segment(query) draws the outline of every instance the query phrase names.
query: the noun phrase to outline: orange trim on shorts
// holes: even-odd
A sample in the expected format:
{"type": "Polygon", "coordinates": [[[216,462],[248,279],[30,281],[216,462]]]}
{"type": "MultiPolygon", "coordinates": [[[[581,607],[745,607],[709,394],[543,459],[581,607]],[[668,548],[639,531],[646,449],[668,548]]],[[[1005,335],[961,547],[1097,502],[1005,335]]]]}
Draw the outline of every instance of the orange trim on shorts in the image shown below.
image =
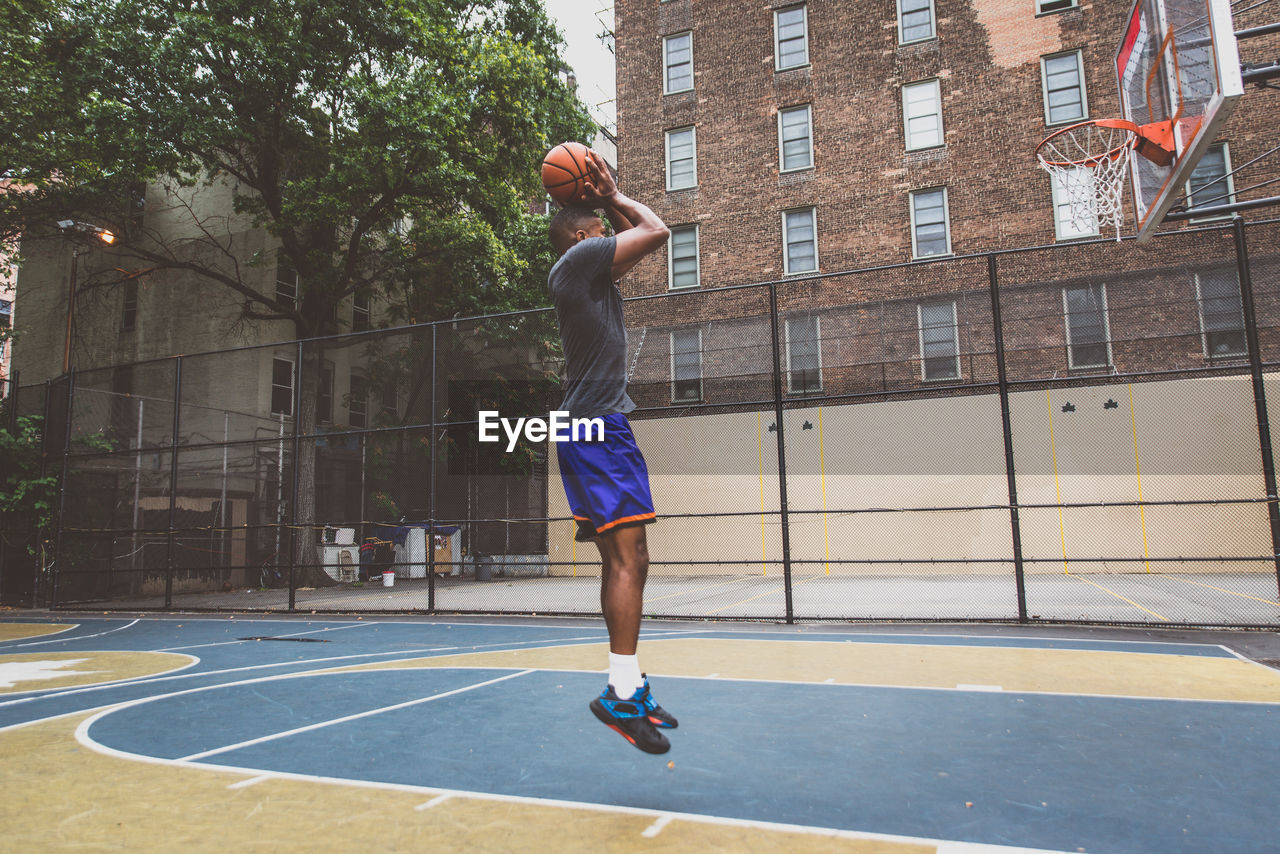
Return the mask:
{"type": "Polygon", "coordinates": [[[624,523],[656,518],[656,512],[650,512],[650,513],[635,515],[614,520],[602,527],[596,529],[597,533],[603,533],[616,526],[624,523]]]}

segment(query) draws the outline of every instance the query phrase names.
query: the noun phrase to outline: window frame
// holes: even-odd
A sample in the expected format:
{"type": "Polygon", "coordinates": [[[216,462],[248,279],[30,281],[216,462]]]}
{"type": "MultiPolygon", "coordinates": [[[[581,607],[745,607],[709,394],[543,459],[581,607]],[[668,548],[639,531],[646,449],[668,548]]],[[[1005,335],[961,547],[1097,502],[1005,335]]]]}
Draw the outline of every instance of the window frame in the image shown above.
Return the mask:
{"type": "Polygon", "coordinates": [[[906,151],[921,151],[945,147],[945,126],[942,109],[941,78],[934,77],[901,85],[901,101],[904,136],[904,146],[906,151]],[[913,119],[923,118],[927,115],[937,115],[937,141],[927,145],[912,145],[912,136],[910,124],[913,119]],[[908,91],[919,90],[926,86],[932,86],[935,113],[911,116],[908,105],[908,91]]]}
{"type": "Polygon", "coordinates": [[[292,309],[297,309],[300,276],[291,261],[281,252],[277,250],[275,281],[275,300],[288,306],[292,309]],[[287,281],[283,276],[284,270],[292,274],[292,281],[287,281]],[[282,294],[281,284],[292,290],[292,294],[286,293],[282,294]]]}
{"type": "Polygon", "coordinates": [[[351,328],[352,332],[361,332],[371,330],[371,294],[357,291],[352,294],[352,313],[351,328]],[[359,322],[358,318],[363,318],[363,322],[359,322]]]}
{"type": "Polygon", "coordinates": [[[1037,0],[1036,7],[1036,17],[1040,16],[1060,13],[1074,8],[1078,8],[1079,4],[1078,0],[1037,0]],[[1066,4],[1060,5],[1056,8],[1046,9],[1044,7],[1053,4],[1066,4]]]}
{"type": "MultiPolygon", "coordinates": [[[[1197,169],[1211,151],[1217,150],[1221,151],[1224,171],[1224,178],[1216,183],[1211,190],[1216,195],[1223,195],[1218,189],[1225,188],[1226,199],[1213,204],[1218,205],[1235,204],[1236,200],[1229,148],[1229,142],[1224,141],[1209,145],[1196,166],[1197,169]]],[[[1233,214],[1229,213],[1211,215],[1189,218],[1188,223],[1200,223],[1218,221],[1232,218],[1233,214]]],[[[1188,203],[1194,194],[1191,187],[1191,181],[1194,176],[1194,168],[1186,181],[1184,188],[1188,203]]],[[[1193,206],[1188,204],[1189,208],[1193,206]]]]}
{"type": "Polygon", "coordinates": [[[316,399],[316,424],[333,424],[333,396],[335,373],[335,367],[333,361],[323,360],[320,367],[320,376],[316,399]]]}
{"type": "Polygon", "coordinates": [[[1114,365],[1109,324],[1109,313],[1106,283],[1089,284],[1082,288],[1078,286],[1062,286],[1063,317],[1067,348],[1068,368],[1072,370],[1085,370],[1110,369],[1114,365]],[[1071,315],[1068,299],[1068,291],[1074,290],[1091,289],[1095,287],[1099,289],[1101,301],[1101,311],[1103,342],[1106,351],[1104,363],[1077,364],[1074,352],[1078,346],[1097,346],[1093,343],[1078,345],[1072,340],[1071,323],[1071,315]]]}
{"type": "Polygon", "coordinates": [[[821,323],[821,318],[817,313],[795,317],[788,317],[784,319],[784,332],[787,382],[787,394],[815,394],[823,391],[823,369],[821,323]],[[817,385],[812,388],[797,389],[794,382],[795,376],[795,370],[806,370],[792,368],[792,346],[791,325],[793,321],[802,319],[806,321],[812,320],[814,327],[814,338],[817,363],[816,369],[817,377],[817,385]]]}
{"type": "Polygon", "coordinates": [[[663,94],[667,95],[693,91],[695,87],[694,78],[693,33],[691,29],[661,37],[662,39],[663,94]],[[689,61],[688,79],[689,83],[687,87],[676,89],[669,88],[671,63],[669,57],[669,45],[673,40],[686,37],[688,41],[689,61]]]}
{"type": "MultiPolygon", "coordinates": [[[[957,301],[931,301],[917,304],[918,334],[922,381],[931,383],[960,381],[963,377],[961,368],[957,301]],[[938,361],[945,357],[928,357],[925,351],[925,332],[924,313],[926,308],[940,307],[949,305],[951,313],[951,338],[952,352],[950,356],[954,366],[954,374],[950,376],[929,376],[929,361],[938,361]]],[[[929,328],[942,328],[936,325],[929,328]]]]}
{"type": "Polygon", "coordinates": [[[696,125],[688,125],[665,131],[665,151],[666,191],[671,192],[689,189],[696,189],[698,185],[697,139],[696,125]],[[690,132],[692,143],[692,169],[693,183],[687,185],[677,186],[672,186],[672,169],[671,146],[673,134],[681,133],[690,132]]]}
{"type": "MultiPolygon", "coordinates": [[[[1248,347],[1243,308],[1243,296],[1238,274],[1234,274],[1236,304],[1239,314],[1239,324],[1238,328],[1241,338],[1241,350],[1216,356],[1212,351],[1209,342],[1210,334],[1235,330],[1223,329],[1208,330],[1205,321],[1204,299],[1202,285],[1202,272],[1197,270],[1193,276],[1199,323],[1201,332],[1202,352],[1207,363],[1230,361],[1237,361],[1248,358],[1248,347]]],[[[1202,271],[1205,273],[1211,273],[1216,271],[1202,271]]]]}
{"type": "MultiPolygon", "coordinates": [[[[1097,215],[1096,202],[1091,202],[1093,209],[1094,226],[1092,231],[1072,234],[1063,233],[1063,224],[1074,224],[1069,216],[1065,219],[1060,216],[1060,209],[1066,208],[1069,215],[1070,209],[1070,203],[1063,200],[1067,191],[1058,174],[1050,174],[1051,188],[1051,203],[1054,222],[1055,240],[1062,241],[1082,240],[1099,237],[1101,233],[1097,215]]],[[[1095,180],[1092,169],[1085,167],[1076,167],[1077,174],[1088,176],[1089,181],[1095,180]]]]}
{"type": "Polygon", "coordinates": [[[671,377],[670,387],[672,403],[698,403],[704,401],[703,370],[703,342],[701,326],[671,330],[669,334],[671,377]],[[677,378],[676,349],[676,334],[691,333],[697,334],[697,375],[696,379],[697,387],[696,397],[680,397],[677,393],[677,384],[694,382],[695,380],[677,378]]]}
{"type": "Polygon", "coordinates": [[[815,169],[814,135],[812,103],[808,103],[779,109],[777,113],[778,163],[780,175],[815,169]],[[785,162],[783,127],[783,115],[797,113],[804,110],[805,116],[806,134],[804,138],[807,142],[806,150],[807,158],[807,163],[800,166],[786,167],[785,162]]]}
{"type": "Polygon", "coordinates": [[[911,232],[912,259],[927,259],[947,257],[953,254],[951,235],[950,231],[949,198],[948,188],[945,185],[914,190],[909,193],[909,212],[911,232]],[[942,198],[942,222],[945,238],[945,251],[940,253],[933,253],[926,255],[920,255],[918,247],[916,199],[922,195],[941,192],[942,198]]]}
{"type": "Polygon", "coordinates": [[[916,44],[938,38],[937,28],[936,0],[927,0],[929,15],[929,24],[930,32],[928,36],[907,40],[904,36],[904,20],[903,0],[896,0],[898,44],[903,45],[916,44]]]}
{"type": "Polygon", "coordinates": [[[1046,127],[1059,127],[1087,120],[1090,116],[1082,48],[1041,55],[1040,60],[1043,116],[1046,127]],[[1056,120],[1051,119],[1050,95],[1047,65],[1048,61],[1061,58],[1074,55],[1076,67],[1076,76],[1080,97],[1080,115],[1056,120]]]}
{"type": "Polygon", "coordinates": [[[781,212],[782,222],[782,241],[784,276],[813,274],[820,272],[820,262],[817,233],[816,205],[785,209],[781,212]],[[812,269],[800,270],[792,270],[791,266],[788,215],[804,211],[810,212],[810,223],[813,233],[813,253],[814,265],[812,269]]]}
{"type": "Polygon", "coordinates": [[[369,384],[368,377],[353,370],[349,374],[348,393],[346,403],[349,426],[363,429],[368,427],[368,408],[369,384]],[[354,387],[358,384],[363,391],[362,397],[357,397],[354,387]],[[360,405],[356,406],[358,400],[360,405]]]}
{"type": "Polygon", "coordinates": [[[773,32],[775,72],[779,72],[808,67],[811,65],[808,32],[808,16],[807,3],[798,3],[774,9],[773,21],[774,25],[773,32]],[[782,66],[782,41],[780,37],[779,18],[784,13],[794,11],[797,9],[801,10],[803,35],[802,40],[804,48],[804,61],[786,66],[782,66]]]}
{"type": "Polygon", "coordinates": [[[294,414],[294,401],[297,376],[295,360],[272,354],[272,370],[270,380],[270,406],[269,411],[271,415],[281,415],[292,418],[294,414]],[[288,387],[279,385],[276,380],[276,364],[287,364],[289,368],[289,383],[288,387]],[[276,394],[278,389],[286,389],[288,394],[288,402],[287,409],[277,408],[276,394]]]}
{"type": "Polygon", "coordinates": [[[701,287],[700,248],[700,227],[697,223],[686,225],[670,227],[671,236],[667,244],[668,291],[682,291],[695,289],[701,287]],[[675,245],[675,237],[677,232],[686,232],[693,231],[694,284],[688,285],[675,285],[675,258],[673,250],[675,245]]]}
{"type": "Polygon", "coordinates": [[[136,331],[138,314],[138,283],[136,279],[131,279],[123,283],[120,322],[120,332],[126,332],[136,331]]]}

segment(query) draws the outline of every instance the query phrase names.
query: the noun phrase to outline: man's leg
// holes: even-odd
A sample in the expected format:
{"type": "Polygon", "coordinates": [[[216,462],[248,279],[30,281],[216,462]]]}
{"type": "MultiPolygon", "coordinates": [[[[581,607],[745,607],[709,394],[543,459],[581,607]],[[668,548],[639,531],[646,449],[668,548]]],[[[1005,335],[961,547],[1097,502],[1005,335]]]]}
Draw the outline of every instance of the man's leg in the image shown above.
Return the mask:
{"type": "Polygon", "coordinates": [[[643,607],[643,594],[649,563],[645,525],[639,525],[617,529],[594,538],[602,559],[601,604],[610,639],[610,652],[620,655],[636,655],[643,607]]]}

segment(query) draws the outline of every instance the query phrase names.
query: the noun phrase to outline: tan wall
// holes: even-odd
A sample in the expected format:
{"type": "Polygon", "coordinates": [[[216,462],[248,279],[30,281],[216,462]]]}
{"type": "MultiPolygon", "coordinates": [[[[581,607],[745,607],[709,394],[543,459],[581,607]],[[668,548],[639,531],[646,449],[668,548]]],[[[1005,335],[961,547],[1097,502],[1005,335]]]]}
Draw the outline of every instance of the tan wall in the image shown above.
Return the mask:
{"type": "MultiPolygon", "coordinates": [[[[1144,571],[1143,557],[1256,556],[1270,552],[1265,504],[1175,507],[1058,508],[1059,502],[1130,502],[1143,501],[1256,499],[1264,495],[1249,377],[1177,380],[1134,385],[1131,410],[1128,385],[1014,393],[1011,408],[1019,502],[1050,507],[1020,510],[1022,543],[1028,571],[1062,572],[1064,544],[1070,570],[1144,571]],[[1071,563],[1085,557],[1130,558],[1126,563],[1071,563]]],[[[785,412],[792,571],[808,574],[826,572],[1011,572],[1012,541],[998,396],[986,396],[805,408],[785,412]],[[899,559],[1002,561],[994,564],[898,564],[899,559]],[[914,512],[911,507],[992,507],[992,509],[914,512]],[[827,564],[840,559],[884,561],[876,566],[827,564]],[[855,513],[873,507],[896,512],[855,513]]],[[[778,510],[776,433],[768,432],[773,412],[633,421],[635,432],[648,461],[659,522],[648,530],[652,561],[749,561],[747,565],[654,568],[674,574],[780,573],[781,535],[778,510]],[[743,518],[671,519],[675,514],[743,511],[743,518]]],[[[572,543],[572,525],[553,522],[550,533],[551,562],[578,560],[577,566],[552,568],[555,573],[598,574],[595,546],[572,543]]],[[[1152,563],[1152,571],[1239,569],[1226,563],[1152,563]]],[[[570,515],[557,477],[550,479],[550,516],[570,515]]]]}

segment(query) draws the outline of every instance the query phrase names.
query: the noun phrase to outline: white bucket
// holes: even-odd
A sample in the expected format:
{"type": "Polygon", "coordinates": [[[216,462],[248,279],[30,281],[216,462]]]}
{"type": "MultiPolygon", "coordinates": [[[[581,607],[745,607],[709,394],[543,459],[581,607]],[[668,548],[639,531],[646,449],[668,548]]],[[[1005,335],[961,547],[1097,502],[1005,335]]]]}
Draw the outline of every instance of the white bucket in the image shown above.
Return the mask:
{"type": "Polygon", "coordinates": [[[395,576],[395,572],[392,570],[387,570],[382,573],[382,582],[384,587],[390,587],[394,586],[395,576]]]}

